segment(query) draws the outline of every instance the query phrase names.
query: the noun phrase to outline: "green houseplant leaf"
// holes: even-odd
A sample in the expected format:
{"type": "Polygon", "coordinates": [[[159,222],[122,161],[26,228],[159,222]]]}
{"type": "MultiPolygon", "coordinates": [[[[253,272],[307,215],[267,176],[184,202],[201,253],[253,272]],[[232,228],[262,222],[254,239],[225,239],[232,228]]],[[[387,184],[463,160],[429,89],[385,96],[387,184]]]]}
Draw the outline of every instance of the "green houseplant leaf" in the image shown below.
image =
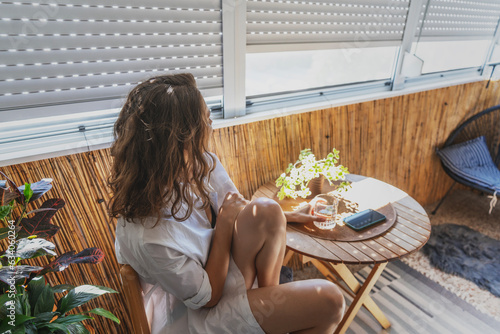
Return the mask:
{"type": "Polygon", "coordinates": [[[28,299],[32,309],[36,309],[35,308],[36,303],[39,298],[40,295],[44,289],[46,284],[45,277],[43,276],[38,276],[33,279],[28,283],[27,290],[29,293],[28,299]]]}
{"type": "Polygon", "coordinates": [[[54,294],[49,284],[46,284],[43,289],[39,295],[37,300],[33,311],[33,315],[36,315],[42,313],[51,312],[53,309],[55,302],[54,294]]]}
{"type": "Polygon", "coordinates": [[[24,328],[23,324],[27,321],[35,318],[33,317],[22,314],[16,314],[14,320],[15,328],[14,328],[8,323],[12,321],[9,317],[5,318],[0,325],[0,333],[4,333],[8,331],[9,329],[13,333],[21,333],[25,334],[24,328]],[[22,328],[23,332],[18,332],[22,328]]]}
{"type": "Polygon", "coordinates": [[[38,326],[41,330],[46,329],[50,330],[50,331],[46,333],[71,333],[65,324],[55,323],[48,323],[38,326]]]}
{"type": "Polygon", "coordinates": [[[68,284],[62,284],[60,285],[59,285],[52,287],[53,292],[56,293],[60,293],[73,289],[75,286],[68,284]]]}
{"type": "Polygon", "coordinates": [[[23,192],[23,193],[26,203],[29,202],[33,195],[33,190],[31,188],[31,184],[29,183],[25,183],[23,190],[19,189],[18,187],[18,189],[23,192]]]}
{"type": "Polygon", "coordinates": [[[55,316],[60,314],[56,312],[45,312],[37,314],[33,320],[34,323],[37,324],[49,323],[54,317],[55,316]]]}
{"type": "Polygon", "coordinates": [[[67,325],[80,322],[84,320],[91,319],[93,319],[93,317],[81,314],[71,314],[66,316],[57,318],[56,320],[51,323],[54,323],[63,324],[67,325]]]}
{"type": "Polygon", "coordinates": [[[75,323],[67,326],[68,329],[70,334],[90,334],[90,332],[86,329],[84,325],[80,323],[75,323]]]}
{"type": "Polygon", "coordinates": [[[91,313],[99,315],[107,318],[119,324],[120,324],[120,320],[113,314],[109,311],[101,308],[95,308],[92,310],[85,313],[91,313]]]}
{"type": "Polygon", "coordinates": [[[3,219],[7,217],[11,212],[11,206],[7,205],[6,206],[2,205],[1,207],[0,205],[0,219],[3,219]]]}
{"type": "Polygon", "coordinates": [[[74,288],[68,292],[69,293],[59,300],[58,305],[57,311],[64,314],[74,308],[84,304],[90,300],[104,294],[109,293],[117,293],[117,291],[107,287],[92,285],[83,285],[74,288]]]}

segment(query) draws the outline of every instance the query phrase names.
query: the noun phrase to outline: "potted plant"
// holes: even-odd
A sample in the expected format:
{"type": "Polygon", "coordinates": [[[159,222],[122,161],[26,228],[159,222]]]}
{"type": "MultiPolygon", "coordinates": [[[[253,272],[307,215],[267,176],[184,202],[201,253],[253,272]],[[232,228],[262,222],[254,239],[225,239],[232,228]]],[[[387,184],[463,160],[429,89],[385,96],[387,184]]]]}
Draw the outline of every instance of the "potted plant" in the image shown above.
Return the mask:
{"type": "MultiPolygon", "coordinates": [[[[300,152],[298,160],[293,165],[291,162],[286,170],[276,181],[276,186],[281,188],[277,194],[280,201],[286,197],[294,199],[298,197],[306,198],[310,196],[314,196],[320,194],[324,178],[328,180],[331,186],[333,181],[344,180],[345,175],[349,173],[347,168],[341,165],[337,165],[339,157],[339,151],[334,149],[325,158],[318,161],[310,149],[305,149],[300,152]],[[313,183],[317,183],[317,188],[311,190],[313,183]]],[[[348,182],[342,181],[336,190],[343,191],[349,186],[348,182]]]]}
{"type": "Polygon", "coordinates": [[[73,263],[100,263],[104,257],[104,253],[98,248],[88,248],[78,253],[70,251],[56,258],[43,267],[20,264],[22,261],[43,256],[56,256],[55,245],[49,240],[60,230],[58,226],[50,224],[50,220],[65,204],[62,199],[50,199],[45,201],[40,208],[28,212],[28,205],[40,197],[52,187],[50,178],[35,183],[17,187],[4,173],[0,173],[7,181],[0,181],[0,219],[6,226],[0,229],[0,240],[7,238],[7,249],[0,253],[0,333],[95,333],[91,326],[83,324],[83,320],[92,319],[92,314],[103,316],[119,323],[119,319],[106,309],[98,308],[74,314],[67,314],[73,309],[100,295],[117,292],[110,288],[93,285],[74,286],[69,284],[52,286],[45,281],[46,274],[63,270],[73,263]],[[59,295],[66,292],[64,296],[59,295]]]}

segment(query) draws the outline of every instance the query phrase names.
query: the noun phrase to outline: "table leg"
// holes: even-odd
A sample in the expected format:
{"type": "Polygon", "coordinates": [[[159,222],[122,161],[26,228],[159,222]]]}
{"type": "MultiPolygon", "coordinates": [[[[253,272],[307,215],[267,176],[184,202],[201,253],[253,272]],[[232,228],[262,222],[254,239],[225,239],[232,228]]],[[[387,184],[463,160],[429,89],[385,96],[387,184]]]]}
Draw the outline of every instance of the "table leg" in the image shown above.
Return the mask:
{"type": "Polygon", "coordinates": [[[286,249],[286,252],[283,260],[283,264],[281,265],[286,266],[291,259],[294,253],[291,249],[286,249]]]}
{"type": "Polygon", "coordinates": [[[385,330],[390,327],[390,323],[380,309],[369,295],[369,293],[388,263],[376,264],[370,273],[363,286],[360,285],[354,276],[344,264],[333,264],[311,258],[311,261],[320,272],[326,277],[333,281],[332,277],[339,276],[354,293],[354,294],[348,292],[354,299],[352,303],[338,327],[336,333],[345,333],[345,332],[362,305],[370,312],[385,330]]]}

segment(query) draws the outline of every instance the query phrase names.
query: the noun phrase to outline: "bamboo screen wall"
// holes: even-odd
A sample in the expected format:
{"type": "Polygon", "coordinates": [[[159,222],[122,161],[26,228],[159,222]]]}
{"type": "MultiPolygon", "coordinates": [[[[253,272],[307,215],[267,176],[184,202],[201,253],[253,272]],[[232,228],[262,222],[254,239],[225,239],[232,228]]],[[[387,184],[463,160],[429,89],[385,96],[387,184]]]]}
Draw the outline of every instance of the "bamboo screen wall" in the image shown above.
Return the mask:
{"type": "MultiPolygon", "coordinates": [[[[236,185],[247,198],[261,185],[277,177],[291,161],[295,161],[301,149],[310,147],[317,156],[324,156],[334,147],[340,150],[341,162],[353,173],[374,177],[401,188],[422,204],[427,204],[438,200],[453,182],[442,170],[434,152],[436,146],[442,144],[450,132],[464,119],[486,108],[500,103],[500,85],[497,81],[485,89],[486,81],[468,84],[380,100],[316,111],[220,129],[214,131],[213,150],[219,157],[236,185]]],[[[54,187],[44,198],[62,197],[67,201],[66,207],[56,214],[52,222],[62,227],[55,239],[58,255],[73,249],[77,252],[87,247],[99,247],[108,255],[100,265],[72,265],[62,273],[50,276],[53,284],[68,283],[76,285],[87,283],[107,286],[120,291],[119,268],[114,255],[114,230],[116,222],[110,220],[106,214],[106,206],[111,195],[106,186],[110,158],[108,149],[21,164],[2,168],[16,183],[21,184],[25,181],[34,182],[47,176],[54,179],[54,187]]],[[[123,321],[120,326],[97,316],[93,323],[100,333],[132,333],[122,293],[99,297],[85,307],[104,307],[114,312],[123,321]]]]}

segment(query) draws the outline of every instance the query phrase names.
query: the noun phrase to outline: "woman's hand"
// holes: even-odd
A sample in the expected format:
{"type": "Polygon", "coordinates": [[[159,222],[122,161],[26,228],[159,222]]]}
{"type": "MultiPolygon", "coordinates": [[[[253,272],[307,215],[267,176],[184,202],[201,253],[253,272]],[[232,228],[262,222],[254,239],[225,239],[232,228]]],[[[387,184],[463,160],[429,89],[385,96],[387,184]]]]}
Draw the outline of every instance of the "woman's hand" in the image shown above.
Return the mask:
{"type": "Polygon", "coordinates": [[[220,209],[217,218],[217,226],[221,221],[234,228],[234,224],[239,213],[249,202],[249,201],[245,199],[242,195],[236,192],[228,192],[220,209]]]}
{"type": "Polygon", "coordinates": [[[286,216],[287,222],[302,223],[308,223],[312,222],[317,221],[321,222],[326,221],[326,218],[317,216],[314,215],[313,209],[314,203],[313,202],[303,205],[294,211],[284,212],[285,216],[286,216]]]}

